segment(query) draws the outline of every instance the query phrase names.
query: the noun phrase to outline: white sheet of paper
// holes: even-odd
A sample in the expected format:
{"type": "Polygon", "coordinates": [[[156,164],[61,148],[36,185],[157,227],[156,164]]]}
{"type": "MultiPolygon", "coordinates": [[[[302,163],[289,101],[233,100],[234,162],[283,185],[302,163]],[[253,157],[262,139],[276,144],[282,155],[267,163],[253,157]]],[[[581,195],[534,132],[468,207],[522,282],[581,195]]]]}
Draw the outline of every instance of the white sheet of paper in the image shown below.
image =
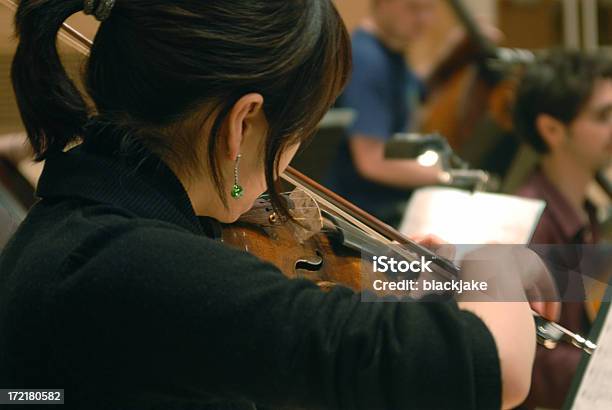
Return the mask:
{"type": "Polygon", "coordinates": [[[453,188],[429,187],[415,191],[408,205],[399,230],[406,235],[420,235],[433,234],[452,244],[484,244],[488,243],[511,244],[527,244],[531,239],[545,207],[545,201],[529,199],[508,195],[477,192],[473,193],[453,188]]]}
{"type": "Polygon", "coordinates": [[[597,342],[598,347],[590,358],[584,373],[571,410],[608,410],[612,409],[612,315],[608,313],[598,338],[597,342]]]}

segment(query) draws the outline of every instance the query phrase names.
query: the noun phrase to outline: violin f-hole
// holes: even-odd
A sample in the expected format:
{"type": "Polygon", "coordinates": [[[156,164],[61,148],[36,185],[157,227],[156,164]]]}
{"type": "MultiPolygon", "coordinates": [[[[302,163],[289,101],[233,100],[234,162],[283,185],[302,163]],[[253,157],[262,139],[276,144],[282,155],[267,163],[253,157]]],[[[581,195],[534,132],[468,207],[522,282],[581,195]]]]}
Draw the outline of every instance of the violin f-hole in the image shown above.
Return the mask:
{"type": "Polygon", "coordinates": [[[316,250],[316,254],[309,259],[303,258],[298,259],[295,263],[295,271],[298,272],[302,270],[310,272],[316,272],[320,271],[323,265],[323,259],[320,253],[316,250]]]}

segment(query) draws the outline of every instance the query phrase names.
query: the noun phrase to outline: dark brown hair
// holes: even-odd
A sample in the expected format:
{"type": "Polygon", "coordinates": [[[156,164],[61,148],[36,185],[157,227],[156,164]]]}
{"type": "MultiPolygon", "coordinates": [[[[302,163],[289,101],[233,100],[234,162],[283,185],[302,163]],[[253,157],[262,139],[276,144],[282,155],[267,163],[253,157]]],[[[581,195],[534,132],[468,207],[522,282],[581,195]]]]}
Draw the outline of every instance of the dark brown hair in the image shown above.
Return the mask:
{"type": "Polygon", "coordinates": [[[574,121],[592,97],[596,83],[602,79],[612,79],[612,59],[602,54],[590,54],[575,50],[554,49],[539,55],[537,61],[527,67],[523,77],[517,90],[514,108],[514,121],[518,134],[529,144],[540,153],[547,153],[549,148],[537,129],[537,119],[540,114],[547,114],[567,125],[574,121]]]}
{"type": "MultiPolygon", "coordinates": [[[[216,156],[220,127],[232,107],[244,94],[255,92],[264,96],[264,111],[270,127],[265,150],[266,179],[274,205],[281,206],[274,180],[280,154],[290,144],[308,138],[345,85],[350,71],[350,38],[331,0],[117,0],[109,18],[100,25],[85,72],[85,83],[101,122],[121,126],[126,131],[123,139],[137,139],[163,158],[197,159],[195,141],[187,142],[179,137],[180,132],[150,132],[177,130],[205,106],[211,107],[207,115],[215,116],[208,144],[210,170],[223,200],[225,196],[216,156]]],[[[14,20],[20,42],[12,66],[12,80],[21,114],[30,140],[38,159],[42,160],[80,138],[87,138],[83,130],[92,112],[62,66],[56,47],[57,32],[66,18],[83,9],[83,0],[21,0],[14,20]]]]}

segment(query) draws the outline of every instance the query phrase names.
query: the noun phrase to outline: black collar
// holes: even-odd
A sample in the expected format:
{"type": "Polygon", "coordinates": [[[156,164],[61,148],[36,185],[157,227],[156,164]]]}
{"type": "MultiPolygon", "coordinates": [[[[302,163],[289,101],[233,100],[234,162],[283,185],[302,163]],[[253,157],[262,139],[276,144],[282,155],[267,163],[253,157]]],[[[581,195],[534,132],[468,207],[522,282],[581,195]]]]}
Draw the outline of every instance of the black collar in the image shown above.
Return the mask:
{"type": "Polygon", "coordinates": [[[47,159],[37,189],[37,195],[42,198],[82,198],[123,208],[141,217],[169,222],[197,234],[217,237],[219,233],[219,223],[208,218],[197,218],[184,187],[167,165],[157,157],[142,147],[135,153],[128,155],[120,155],[116,149],[111,150],[99,144],[86,142],[66,152],[55,153],[47,159]]]}

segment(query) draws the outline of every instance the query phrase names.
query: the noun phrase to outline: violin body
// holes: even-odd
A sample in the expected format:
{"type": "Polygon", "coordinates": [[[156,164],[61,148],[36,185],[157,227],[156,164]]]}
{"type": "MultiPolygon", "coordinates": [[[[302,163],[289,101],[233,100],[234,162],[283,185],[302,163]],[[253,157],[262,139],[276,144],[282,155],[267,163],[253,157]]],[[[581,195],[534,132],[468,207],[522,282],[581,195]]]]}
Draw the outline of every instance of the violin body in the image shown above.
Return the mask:
{"type": "Polygon", "coordinates": [[[223,226],[222,241],[235,248],[249,252],[274,265],[290,279],[304,278],[313,282],[323,289],[328,289],[340,283],[356,291],[361,287],[360,275],[361,259],[360,253],[335,242],[334,238],[322,231],[306,239],[300,239],[295,235],[294,222],[275,222],[263,226],[248,222],[243,219],[233,224],[223,226]]]}
{"type": "MultiPolygon", "coordinates": [[[[379,255],[391,255],[398,259],[414,260],[418,256],[397,244],[390,245],[383,241],[370,237],[336,216],[321,210],[317,202],[307,192],[297,189],[292,193],[284,195],[294,220],[279,218],[268,200],[264,197],[258,199],[251,210],[243,215],[235,224],[223,225],[221,238],[224,243],[237,249],[249,252],[274,265],[289,279],[308,279],[326,291],[337,285],[345,286],[356,292],[369,288],[374,279],[386,281],[399,279],[401,274],[374,272],[370,256],[379,255]]],[[[404,291],[378,290],[368,289],[379,296],[418,297],[414,294],[407,295],[404,291]]],[[[401,275],[402,279],[418,279],[422,275],[407,273],[401,275]]],[[[434,271],[443,276],[440,267],[433,267],[434,271]]]]}
{"type": "MultiPolygon", "coordinates": [[[[321,209],[318,202],[306,191],[298,189],[283,196],[293,219],[279,217],[266,197],[259,198],[250,211],[242,215],[238,222],[223,226],[221,238],[223,242],[230,246],[253,254],[273,264],[290,279],[300,278],[310,280],[326,291],[335,285],[342,285],[358,292],[368,287],[376,278],[385,281],[401,279],[423,279],[429,275],[408,273],[383,273],[374,271],[371,257],[384,255],[393,257],[397,260],[417,260],[425,249],[415,248],[411,251],[398,243],[392,243],[373,237],[358,229],[339,215],[321,209]]],[[[408,294],[402,291],[380,290],[368,289],[380,296],[412,297],[417,298],[424,295],[408,294]]],[[[432,266],[434,277],[444,278],[454,277],[443,266],[432,266]]],[[[428,253],[428,258],[434,258],[438,264],[444,259],[428,253]]]]}

